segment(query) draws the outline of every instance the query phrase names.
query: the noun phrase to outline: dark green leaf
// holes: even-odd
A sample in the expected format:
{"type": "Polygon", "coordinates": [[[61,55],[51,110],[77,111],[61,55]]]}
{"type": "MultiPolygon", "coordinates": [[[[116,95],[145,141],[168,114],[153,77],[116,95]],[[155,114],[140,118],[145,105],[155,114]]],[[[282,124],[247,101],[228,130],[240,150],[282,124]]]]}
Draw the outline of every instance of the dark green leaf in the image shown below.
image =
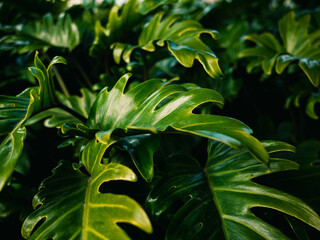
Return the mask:
{"type": "Polygon", "coordinates": [[[260,46],[257,47],[244,49],[239,55],[239,57],[244,57],[253,56],[262,57],[265,59],[261,62],[264,73],[270,74],[272,70],[273,66],[276,60],[276,72],[280,75],[288,65],[295,60],[299,60],[299,65],[300,67],[308,77],[310,81],[315,87],[319,86],[320,70],[320,65],[319,61],[320,57],[320,30],[317,30],[312,33],[308,33],[308,29],[310,20],[310,15],[304,15],[296,20],[294,16],[294,12],[290,12],[279,20],[278,26],[280,35],[282,39],[283,47],[271,33],[263,33],[259,35],[254,35],[256,34],[246,36],[246,39],[254,42],[260,46]]]}
{"type": "Polygon", "coordinates": [[[125,137],[120,139],[115,145],[125,150],[129,153],[135,164],[140,173],[146,181],[151,181],[153,177],[154,173],[153,166],[153,155],[155,151],[157,151],[160,146],[159,138],[157,135],[147,134],[140,134],[142,135],[137,135],[125,137]]]}
{"type": "Polygon", "coordinates": [[[53,64],[63,62],[63,58],[59,57],[55,58],[47,69],[38,57],[38,52],[36,52],[34,60],[35,67],[31,67],[30,70],[34,76],[39,80],[39,88],[28,89],[16,97],[6,96],[0,96],[0,136],[5,136],[1,139],[0,152],[0,163],[1,167],[0,174],[0,190],[1,190],[11,175],[22,152],[24,140],[26,136],[26,130],[24,126],[26,122],[32,115],[37,113],[47,107],[50,107],[57,102],[52,77],[50,74],[50,69],[53,64]]]}
{"type": "Polygon", "coordinates": [[[66,15],[59,17],[56,23],[54,22],[53,15],[50,13],[43,17],[43,19],[34,21],[29,23],[25,25],[20,25],[16,26],[15,31],[15,35],[11,35],[4,37],[1,42],[7,47],[1,47],[5,50],[10,50],[13,52],[19,52],[20,54],[28,52],[32,52],[36,50],[43,49],[45,52],[48,48],[53,47],[66,48],[70,50],[70,51],[80,43],[80,34],[76,24],[72,22],[70,15],[66,15]]]}
{"type": "Polygon", "coordinates": [[[299,199],[281,191],[258,184],[252,181],[255,177],[261,176],[271,173],[288,170],[297,169],[298,165],[294,162],[276,157],[276,152],[291,151],[295,150],[292,146],[279,142],[264,142],[263,144],[271,156],[270,161],[270,169],[256,160],[245,150],[236,150],[216,142],[211,142],[208,149],[208,162],[203,170],[196,159],[183,155],[173,156],[165,161],[164,172],[164,177],[152,190],[147,200],[148,205],[153,215],[158,219],[165,214],[172,214],[169,209],[174,204],[184,199],[182,206],[176,211],[170,221],[165,239],[289,239],[283,233],[254,215],[250,209],[257,207],[262,207],[274,209],[295,217],[320,230],[320,218],[312,209],[299,199]]]}

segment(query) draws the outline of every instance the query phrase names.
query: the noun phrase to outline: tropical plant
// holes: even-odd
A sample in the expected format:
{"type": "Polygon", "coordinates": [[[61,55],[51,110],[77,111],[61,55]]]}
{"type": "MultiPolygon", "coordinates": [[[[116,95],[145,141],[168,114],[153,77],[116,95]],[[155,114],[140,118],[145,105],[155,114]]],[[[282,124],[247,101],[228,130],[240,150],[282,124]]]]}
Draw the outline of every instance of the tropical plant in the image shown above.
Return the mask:
{"type": "MultiPolygon", "coordinates": [[[[313,86],[317,88],[319,87],[320,75],[320,54],[319,50],[320,40],[320,30],[318,29],[311,33],[308,33],[311,15],[307,14],[300,17],[296,20],[294,12],[289,12],[284,17],[279,20],[278,27],[283,44],[280,44],[276,37],[272,34],[268,33],[246,35],[246,39],[256,43],[258,46],[245,49],[239,53],[240,57],[258,56],[260,60],[253,60],[247,65],[247,69],[250,73],[254,67],[261,65],[264,72],[269,75],[272,73],[272,69],[275,68],[277,74],[281,74],[291,63],[298,62],[299,67],[306,75],[313,86]]],[[[299,107],[299,98],[303,95],[311,95],[309,98],[306,109],[307,114],[312,118],[319,119],[314,110],[315,103],[320,101],[318,93],[311,93],[307,91],[296,93],[296,106],[299,107]]]]}
{"type": "MultiPolygon", "coordinates": [[[[284,47],[273,34],[265,33],[258,35],[253,34],[265,26],[273,27],[273,22],[263,23],[263,15],[253,16],[250,9],[246,11],[247,19],[241,19],[236,13],[246,5],[245,1],[219,1],[211,5],[202,1],[152,0],[130,0],[119,5],[111,1],[83,1],[82,5],[61,1],[39,1],[40,9],[25,11],[23,2],[8,3],[0,1],[0,13],[20,11],[15,16],[0,17],[0,56],[9,60],[3,64],[0,101],[0,221],[6,233],[13,227],[10,238],[39,239],[291,239],[316,239],[320,234],[319,199],[312,186],[319,180],[319,136],[294,130],[285,115],[273,113],[266,117],[261,127],[251,118],[260,104],[258,96],[253,111],[245,114],[246,94],[257,84],[271,84],[283,75],[286,79],[300,71],[291,62],[297,61],[313,86],[300,74],[301,81],[287,85],[289,92],[286,98],[272,98],[280,107],[294,99],[297,104],[313,92],[307,107],[307,113],[316,120],[317,115],[318,61],[317,50],[319,35],[316,10],[295,20],[293,12],[288,12],[278,25],[284,47]],[[267,74],[271,74],[274,64],[278,75],[271,75],[271,80],[260,83],[254,80],[266,78],[259,72],[246,73],[245,69],[260,63],[267,74]],[[232,15],[219,16],[221,37],[209,19],[226,7],[234,10],[232,15]],[[241,38],[247,36],[260,46],[248,49],[241,38]],[[248,62],[243,56],[260,56],[262,61],[248,62]],[[252,124],[257,135],[242,121],[252,124]],[[301,83],[310,85],[308,89],[301,88],[301,83]],[[276,117],[280,126],[272,124],[276,117]],[[246,78],[254,81],[249,86],[246,78]]],[[[290,9],[289,5],[255,0],[254,10],[263,12],[266,6],[283,13],[290,9]]],[[[289,120],[297,124],[294,113],[289,120]]],[[[303,120],[314,121],[300,116],[303,120]]]]}

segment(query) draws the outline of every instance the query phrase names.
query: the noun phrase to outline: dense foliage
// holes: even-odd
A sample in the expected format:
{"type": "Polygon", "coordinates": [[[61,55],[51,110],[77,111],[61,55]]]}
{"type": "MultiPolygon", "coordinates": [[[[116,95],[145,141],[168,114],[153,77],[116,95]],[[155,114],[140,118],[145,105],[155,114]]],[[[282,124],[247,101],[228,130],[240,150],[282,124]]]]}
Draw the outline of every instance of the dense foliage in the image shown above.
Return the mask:
{"type": "Polygon", "coordinates": [[[0,78],[0,224],[3,234],[11,239],[216,239],[292,239],[303,240],[320,238],[320,167],[320,130],[319,126],[320,82],[320,7],[315,1],[281,0],[238,1],[162,0],[96,1],[32,0],[0,1],[0,51],[1,61],[0,78]]]}

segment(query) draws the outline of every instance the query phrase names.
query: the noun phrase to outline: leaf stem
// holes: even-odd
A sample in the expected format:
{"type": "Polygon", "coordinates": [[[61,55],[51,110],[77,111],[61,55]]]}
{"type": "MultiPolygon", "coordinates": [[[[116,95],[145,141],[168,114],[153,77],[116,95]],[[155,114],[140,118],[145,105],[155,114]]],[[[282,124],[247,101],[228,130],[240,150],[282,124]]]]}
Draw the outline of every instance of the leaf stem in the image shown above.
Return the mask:
{"type": "Polygon", "coordinates": [[[63,80],[63,79],[55,66],[52,66],[52,68],[56,76],[56,78],[61,89],[64,94],[68,99],[70,96],[69,92],[63,80]]]}
{"type": "Polygon", "coordinates": [[[85,81],[85,82],[90,89],[92,89],[92,85],[87,74],[86,73],[83,69],[82,67],[76,58],[74,58],[74,61],[77,68],[85,81]]]}
{"type": "Polygon", "coordinates": [[[86,118],[74,110],[61,103],[59,103],[53,107],[57,107],[60,108],[66,111],[83,122],[85,123],[87,120],[86,118]]]}
{"type": "MultiPolygon", "coordinates": [[[[64,95],[68,98],[70,97],[70,94],[64,82],[62,77],[59,72],[55,66],[52,66],[53,71],[56,77],[58,83],[64,95]]],[[[44,52],[43,53],[44,57],[49,61],[50,61],[50,57],[44,52]]]]}
{"type": "Polygon", "coordinates": [[[43,108],[38,112],[37,112],[34,114],[32,114],[32,117],[44,111],[54,108],[60,108],[64,110],[80,120],[81,121],[85,123],[87,120],[86,118],[74,110],[59,102],[57,103],[43,108]]]}

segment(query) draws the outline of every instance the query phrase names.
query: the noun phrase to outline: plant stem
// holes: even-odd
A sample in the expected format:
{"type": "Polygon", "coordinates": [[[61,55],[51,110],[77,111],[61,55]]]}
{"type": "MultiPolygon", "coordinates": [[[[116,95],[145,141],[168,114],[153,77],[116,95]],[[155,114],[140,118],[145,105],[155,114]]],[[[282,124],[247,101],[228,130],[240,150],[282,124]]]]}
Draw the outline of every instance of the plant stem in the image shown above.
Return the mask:
{"type": "Polygon", "coordinates": [[[42,108],[40,111],[35,113],[36,114],[32,114],[32,117],[44,111],[54,108],[59,108],[64,110],[80,120],[81,121],[85,123],[87,120],[86,118],[74,110],[70,108],[59,102],[55,104],[53,104],[53,105],[42,108]]]}
{"type": "Polygon", "coordinates": [[[66,111],[83,122],[86,122],[87,120],[86,118],[74,110],[68,107],[61,103],[59,103],[53,107],[57,107],[60,108],[66,111]]]}
{"type": "Polygon", "coordinates": [[[63,79],[55,66],[52,66],[52,68],[54,72],[57,79],[59,85],[64,95],[68,98],[70,97],[69,91],[68,90],[63,80],[63,79]]]}
{"type": "MultiPolygon", "coordinates": [[[[68,90],[64,82],[62,77],[55,66],[52,66],[53,71],[57,79],[59,85],[63,93],[66,97],[70,97],[69,91],[68,90]]],[[[49,61],[50,61],[50,57],[44,52],[43,53],[44,57],[49,61]]]]}
{"type": "Polygon", "coordinates": [[[90,89],[92,89],[92,85],[87,74],[86,73],[83,69],[81,65],[79,63],[75,57],[74,60],[76,66],[83,78],[84,78],[85,82],[90,89]]]}

